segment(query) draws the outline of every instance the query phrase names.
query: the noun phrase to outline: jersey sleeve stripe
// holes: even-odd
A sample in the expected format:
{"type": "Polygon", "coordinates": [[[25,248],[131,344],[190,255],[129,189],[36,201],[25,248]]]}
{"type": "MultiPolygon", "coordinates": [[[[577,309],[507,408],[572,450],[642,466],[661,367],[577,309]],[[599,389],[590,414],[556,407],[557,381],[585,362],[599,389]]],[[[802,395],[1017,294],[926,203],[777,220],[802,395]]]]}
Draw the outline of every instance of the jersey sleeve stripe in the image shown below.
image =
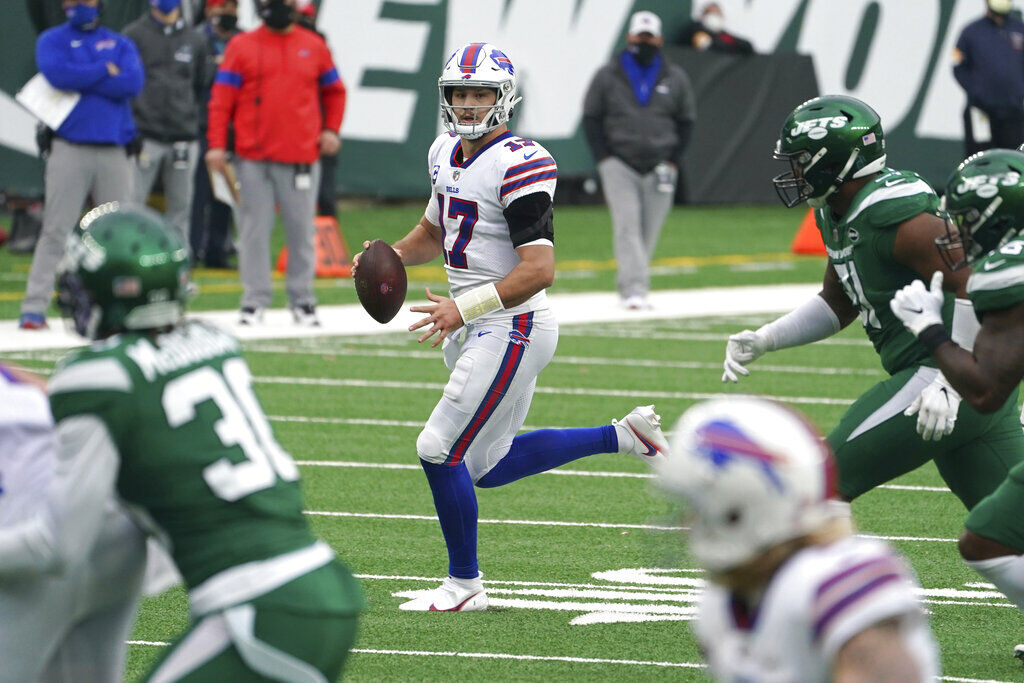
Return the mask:
{"type": "Polygon", "coordinates": [[[504,175],[504,180],[508,180],[513,177],[527,172],[528,171],[548,166],[553,166],[555,163],[551,156],[528,161],[508,168],[504,175]]]}
{"type": "Polygon", "coordinates": [[[816,600],[820,599],[833,586],[839,582],[855,574],[871,567],[883,563],[889,559],[885,557],[873,557],[850,567],[821,583],[816,591],[816,600]]]}
{"type": "Polygon", "coordinates": [[[918,180],[910,183],[902,183],[889,187],[883,187],[874,191],[851,212],[842,218],[845,224],[850,224],[858,215],[871,206],[886,200],[910,197],[919,194],[934,194],[932,189],[924,180],[918,180]]]}
{"type": "Polygon", "coordinates": [[[997,290],[1024,284],[1024,264],[1013,266],[1003,269],[986,272],[983,265],[988,262],[984,262],[974,270],[967,283],[967,292],[969,296],[972,292],[997,290]]]}
{"type": "Polygon", "coordinates": [[[815,640],[819,640],[823,633],[844,610],[875,590],[894,581],[900,580],[903,574],[895,572],[888,572],[869,581],[837,601],[826,611],[816,619],[813,628],[813,636],[815,640]]]}
{"type": "Polygon", "coordinates": [[[557,170],[550,170],[517,179],[506,184],[501,187],[500,197],[503,198],[508,194],[514,191],[535,183],[557,178],[557,170]]]}
{"type": "Polygon", "coordinates": [[[119,362],[112,358],[103,358],[75,363],[62,369],[52,377],[47,387],[50,394],[90,390],[130,392],[132,388],[132,383],[130,377],[125,369],[119,362]]]}

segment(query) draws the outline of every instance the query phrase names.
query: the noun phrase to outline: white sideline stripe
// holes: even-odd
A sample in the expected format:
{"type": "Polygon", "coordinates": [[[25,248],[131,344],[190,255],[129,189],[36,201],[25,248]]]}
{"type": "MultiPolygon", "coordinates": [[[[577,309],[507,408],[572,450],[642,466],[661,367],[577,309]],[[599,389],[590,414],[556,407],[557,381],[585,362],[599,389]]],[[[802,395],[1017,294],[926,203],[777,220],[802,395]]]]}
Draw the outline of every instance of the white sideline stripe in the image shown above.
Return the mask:
{"type": "MultiPolygon", "coordinates": [[[[365,648],[351,648],[352,653],[367,654],[414,656],[459,657],[481,659],[499,659],[529,661],[545,661],[575,663],[614,664],[636,666],[648,666],[697,669],[707,668],[705,664],[690,662],[666,662],[646,660],[625,660],[598,658],[588,658],[561,656],[547,656],[499,653],[448,652],[365,648]]],[[[1012,683],[993,679],[978,679],[958,677],[941,676],[938,680],[960,683],[1012,683]]],[[[156,641],[128,640],[127,645],[168,647],[170,642],[156,641]]]]}
{"type": "MultiPolygon", "coordinates": [[[[661,531],[686,531],[689,527],[643,524],[592,522],[575,522],[551,520],[478,519],[478,524],[492,524],[589,528],[631,529],[661,531]]],[[[437,515],[422,515],[379,513],[363,513],[336,511],[319,511],[305,510],[304,514],[312,516],[405,520],[437,522],[437,515]]],[[[926,537],[892,536],[858,534],[858,537],[892,541],[931,542],[956,543],[958,539],[950,539],[926,537]]]]}
{"type": "MultiPolygon", "coordinates": [[[[317,467],[344,467],[378,469],[395,470],[411,470],[420,471],[421,467],[416,464],[359,462],[352,461],[296,460],[297,465],[317,467]]],[[[584,471],[564,469],[559,468],[540,473],[549,475],[595,477],[602,478],[621,478],[654,479],[656,475],[649,473],[643,473],[608,471],[584,471]]],[[[885,484],[875,487],[885,489],[915,491],[949,493],[949,489],[944,487],[885,484]]],[[[421,427],[421,423],[411,423],[402,426],[412,426],[421,427]]],[[[557,427],[553,429],[565,429],[557,427]]]]}
{"type": "MultiPolygon", "coordinates": [[[[333,349],[327,346],[312,346],[266,345],[245,350],[249,353],[280,353],[292,355],[325,355],[408,359],[438,361],[442,360],[441,354],[437,352],[393,349],[333,349]]],[[[671,360],[641,359],[622,360],[617,358],[572,356],[556,356],[550,362],[556,364],[664,368],[703,370],[721,370],[722,362],[675,361],[671,360]]],[[[863,369],[847,367],[824,367],[763,364],[756,365],[757,371],[799,374],[841,375],[885,375],[883,371],[876,369],[863,369]]]]}
{"type": "MultiPolygon", "coordinates": [[[[537,387],[534,393],[554,395],[599,396],[650,399],[667,399],[704,400],[745,395],[740,392],[677,392],[642,390],[623,390],[595,388],[573,388],[537,387]]],[[[429,382],[411,382],[376,380],[260,376],[253,378],[255,382],[265,384],[365,388],[384,388],[410,390],[443,390],[445,383],[429,382]]],[[[836,405],[847,406],[853,404],[854,399],[844,399],[820,397],[774,396],[777,400],[794,404],[836,405]]]]}

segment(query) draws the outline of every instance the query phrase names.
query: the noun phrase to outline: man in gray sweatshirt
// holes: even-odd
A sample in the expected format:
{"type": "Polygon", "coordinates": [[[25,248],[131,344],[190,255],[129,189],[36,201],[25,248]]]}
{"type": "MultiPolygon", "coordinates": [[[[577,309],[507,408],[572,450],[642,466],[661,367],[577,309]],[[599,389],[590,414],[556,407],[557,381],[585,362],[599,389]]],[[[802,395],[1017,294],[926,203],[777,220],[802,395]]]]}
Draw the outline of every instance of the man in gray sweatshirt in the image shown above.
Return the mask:
{"type": "Polygon", "coordinates": [[[124,33],[137,45],[146,75],[146,82],[141,94],[133,101],[133,113],[143,143],[135,165],[135,202],[141,205],[145,203],[158,175],[161,179],[166,203],[166,219],[181,233],[183,241],[188,244],[195,171],[199,156],[198,148],[199,114],[205,82],[207,43],[182,19],[180,0],[149,0],[151,7],[147,13],[126,27],[124,33]]]}
{"type": "Polygon", "coordinates": [[[627,33],[627,47],[596,73],[585,96],[583,115],[584,132],[598,168],[605,197],[612,215],[615,254],[618,264],[617,286],[624,307],[634,310],[648,309],[649,266],[663,223],[672,204],[678,178],[678,167],[695,119],[694,97],[688,77],[681,68],[668,62],[659,52],[663,41],[660,18],[651,11],[639,11],[631,17],[627,33]]]}

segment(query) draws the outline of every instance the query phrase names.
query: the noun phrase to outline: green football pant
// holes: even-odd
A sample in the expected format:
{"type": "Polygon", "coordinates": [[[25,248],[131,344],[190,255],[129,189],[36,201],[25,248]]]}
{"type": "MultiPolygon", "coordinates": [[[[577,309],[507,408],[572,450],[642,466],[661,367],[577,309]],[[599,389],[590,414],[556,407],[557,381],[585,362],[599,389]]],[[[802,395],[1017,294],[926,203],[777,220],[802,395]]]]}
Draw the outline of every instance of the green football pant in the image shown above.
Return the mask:
{"type": "Polygon", "coordinates": [[[246,603],[201,617],[167,652],[147,679],[151,683],[168,683],[172,681],[186,681],[192,683],[240,683],[262,681],[288,681],[292,683],[332,683],[338,679],[357,633],[357,615],[307,613],[246,603]]]}
{"type": "Polygon", "coordinates": [[[965,403],[961,403],[954,431],[937,442],[923,440],[916,432],[917,416],[904,417],[903,412],[935,377],[936,368],[914,365],[873,386],[852,405],[828,437],[838,464],[840,493],[850,500],[933,459],[945,483],[969,510],[1001,484],[1013,467],[1024,460],[1024,434],[1015,411],[1017,391],[998,412],[988,415],[980,414],[965,403]]]}
{"type": "Polygon", "coordinates": [[[1019,464],[1012,469],[1009,474],[996,490],[976,505],[967,516],[964,527],[977,535],[997,542],[1014,549],[1024,554],[1024,464],[1019,464]]]}

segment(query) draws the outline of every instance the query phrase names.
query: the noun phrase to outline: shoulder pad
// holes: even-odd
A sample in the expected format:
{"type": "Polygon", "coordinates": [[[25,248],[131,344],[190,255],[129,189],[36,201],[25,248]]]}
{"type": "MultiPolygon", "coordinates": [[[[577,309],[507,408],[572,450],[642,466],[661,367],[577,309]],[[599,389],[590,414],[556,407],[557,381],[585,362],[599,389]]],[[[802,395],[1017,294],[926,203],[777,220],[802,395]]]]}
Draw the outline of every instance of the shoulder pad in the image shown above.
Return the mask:
{"type": "Polygon", "coordinates": [[[935,211],[938,206],[938,197],[929,184],[916,173],[909,171],[890,171],[883,173],[869,183],[870,192],[863,197],[842,220],[848,224],[856,220],[868,226],[880,228],[893,227],[921,213],[935,211]]]}

